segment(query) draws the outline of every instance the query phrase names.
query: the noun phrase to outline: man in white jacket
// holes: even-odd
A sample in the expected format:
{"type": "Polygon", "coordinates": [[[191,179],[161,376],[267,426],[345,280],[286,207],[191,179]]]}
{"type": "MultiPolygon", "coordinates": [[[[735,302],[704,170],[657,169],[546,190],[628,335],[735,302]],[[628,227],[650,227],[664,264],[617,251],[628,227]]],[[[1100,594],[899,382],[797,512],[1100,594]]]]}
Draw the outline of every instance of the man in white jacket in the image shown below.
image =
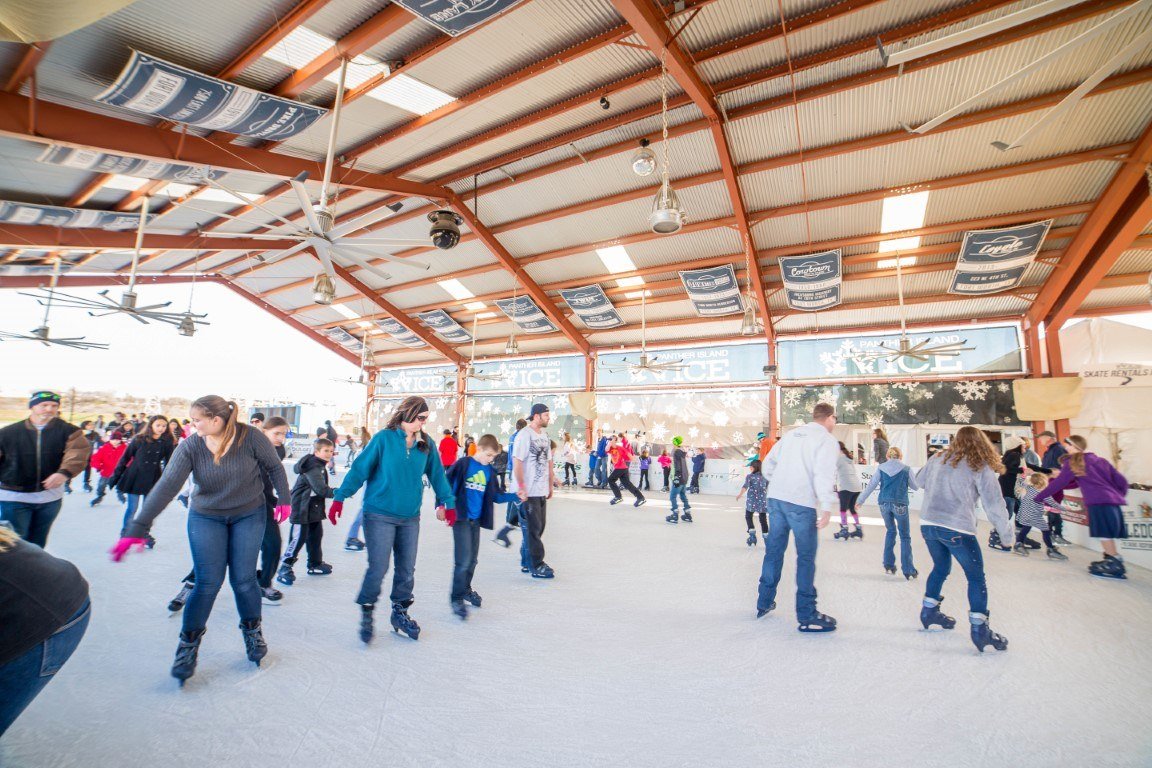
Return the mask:
{"type": "Polygon", "coordinates": [[[831,434],[837,422],[834,408],[825,402],[814,406],[812,422],[789,432],[771,449],[762,466],[762,473],[769,480],[768,499],[770,526],[759,587],[756,617],[762,617],[776,607],[775,599],[790,531],[795,534],[797,557],[797,583],[796,610],[800,632],[828,632],[836,630],[836,620],[816,611],[815,564],[818,537],[816,532],[828,524],[832,511],[839,507],[835,485],[839,446],[831,434]]]}

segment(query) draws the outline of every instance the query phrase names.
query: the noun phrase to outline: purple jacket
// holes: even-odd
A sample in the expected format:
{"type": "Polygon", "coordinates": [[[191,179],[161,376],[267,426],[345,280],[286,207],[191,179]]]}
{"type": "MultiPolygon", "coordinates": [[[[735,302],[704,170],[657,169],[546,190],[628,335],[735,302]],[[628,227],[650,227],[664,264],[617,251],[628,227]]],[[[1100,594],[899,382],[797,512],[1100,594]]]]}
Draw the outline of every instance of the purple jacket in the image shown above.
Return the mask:
{"type": "Polygon", "coordinates": [[[1060,473],[1036,498],[1037,503],[1052,497],[1055,493],[1077,484],[1085,505],[1124,505],[1128,488],[1128,482],[1121,473],[1107,461],[1092,453],[1084,452],[1086,473],[1082,476],[1074,475],[1067,461],[1063,461],[1060,473]]]}

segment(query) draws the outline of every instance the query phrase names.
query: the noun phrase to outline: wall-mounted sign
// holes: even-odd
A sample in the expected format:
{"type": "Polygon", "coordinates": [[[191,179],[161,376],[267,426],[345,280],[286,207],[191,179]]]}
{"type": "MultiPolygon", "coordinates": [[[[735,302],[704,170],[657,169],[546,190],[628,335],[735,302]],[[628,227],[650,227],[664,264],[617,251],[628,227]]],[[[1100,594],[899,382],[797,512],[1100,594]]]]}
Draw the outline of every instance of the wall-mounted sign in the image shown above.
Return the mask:
{"type": "Polygon", "coordinates": [[[779,262],[787,304],[790,308],[803,311],[815,311],[828,309],[841,303],[842,267],[841,251],[837,249],[818,253],[799,256],[781,256],[779,262]]]}
{"type": "Polygon", "coordinates": [[[566,303],[588,328],[599,329],[617,328],[625,323],[600,285],[595,284],[586,287],[563,289],[559,291],[561,296],[566,303]]]}
{"type": "Polygon", "coordinates": [[[555,326],[532,299],[526,296],[520,296],[513,299],[498,299],[494,301],[499,309],[524,332],[530,334],[536,334],[552,332],[558,330],[555,326]]]}
{"type": "Polygon", "coordinates": [[[1019,285],[1027,269],[1040,249],[1053,221],[1047,220],[1031,224],[998,229],[969,231],[965,233],[949,293],[976,295],[989,294],[1012,289],[1019,285]]]}
{"type": "Polygon", "coordinates": [[[679,274],[689,298],[692,302],[698,315],[706,317],[728,315],[744,312],[744,306],[735,272],[731,264],[706,269],[682,271],[679,274]]]}
{"type": "Polygon", "coordinates": [[[768,344],[753,344],[719,344],[702,348],[662,349],[648,352],[658,358],[659,362],[681,360],[685,367],[680,370],[652,371],[627,369],[628,362],[635,362],[637,353],[599,353],[596,375],[596,390],[629,386],[738,383],[767,383],[767,378],[762,369],[769,363],[768,344]]]}
{"type": "Polygon", "coordinates": [[[1125,388],[1152,387],[1152,366],[1136,364],[1116,364],[1087,366],[1079,372],[1083,387],[1090,388],[1125,388]]]}
{"type": "Polygon", "coordinates": [[[443,309],[438,309],[416,314],[418,318],[422,321],[444,340],[453,343],[463,343],[471,340],[471,335],[462,327],[443,309]]]}
{"type": "Polygon", "coordinates": [[[524,0],[395,0],[395,2],[413,14],[430,22],[448,35],[456,36],[489,21],[519,4],[524,0]]]}
{"type": "Polygon", "coordinates": [[[1011,325],[913,333],[907,334],[913,345],[926,340],[932,345],[962,342],[973,349],[952,357],[932,356],[925,362],[905,357],[887,360],[872,353],[885,351],[880,344],[889,349],[898,349],[900,333],[873,334],[853,336],[833,336],[804,339],[781,339],[778,343],[778,377],[783,380],[833,380],[901,376],[931,376],[976,373],[1012,373],[1024,371],[1018,327],[1011,325]]]}
{"type": "MultiPolygon", "coordinates": [[[[13,224],[34,225],[68,228],[96,228],[108,230],[126,230],[139,228],[140,214],[134,213],[82,209],[4,201],[0,201],[0,222],[13,224]]],[[[155,218],[155,214],[149,214],[148,223],[155,218]]]]}
{"type": "Polygon", "coordinates": [[[387,396],[405,394],[441,394],[447,392],[455,392],[457,369],[454,365],[442,365],[437,366],[414,368],[380,369],[377,379],[377,395],[387,396]]]}
{"type": "Polygon", "coordinates": [[[302,132],[327,113],[327,109],[260,92],[218,79],[133,50],[126,66],[112,85],[94,98],[99,102],[205,129],[269,140],[281,141],[302,132]]]}
{"type": "Polygon", "coordinates": [[[410,348],[418,348],[426,346],[426,343],[411,331],[393,318],[377,319],[375,323],[378,327],[399,343],[410,348]]]}
{"type": "Polygon", "coordinates": [[[517,359],[497,362],[489,361],[477,365],[486,374],[499,374],[500,378],[495,381],[468,379],[466,385],[469,392],[494,391],[521,391],[525,390],[551,392],[584,389],[586,382],[585,358],[581,356],[550,357],[517,359]]]}
{"type": "Polygon", "coordinates": [[[49,145],[37,159],[38,162],[102,173],[123,175],[191,184],[202,184],[206,178],[220,179],[227,174],[202,166],[196,166],[130,157],[109,153],[102,153],[88,149],[49,145]]]}

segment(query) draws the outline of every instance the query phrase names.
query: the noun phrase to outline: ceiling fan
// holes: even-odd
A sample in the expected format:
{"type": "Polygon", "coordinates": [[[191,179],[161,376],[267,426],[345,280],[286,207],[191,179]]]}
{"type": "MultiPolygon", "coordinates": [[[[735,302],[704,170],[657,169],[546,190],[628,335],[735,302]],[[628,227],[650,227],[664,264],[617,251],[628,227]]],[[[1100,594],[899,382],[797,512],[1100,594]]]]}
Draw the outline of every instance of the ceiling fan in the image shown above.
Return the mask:
{"type": "Polygon", "coordinates": [[[50,290],[45,291],[46,297],[35,294],[21,294],[34,297],[42,305],[46,307],[42,324],[28,334],[22,334],[0,331],[0,339],[7,339],[37,341],[47,346],[56,345],[82,350],[95,349],[107,350],[110,346],[104,343],[88,342],[83,339],[87,337],[52,338],[50,334],[48,323],[52,302],[53,294],[58,280],[61,261],[58,257],[54,263],[50,286],[50,290]]]}
{"type": "Polygon", "coordinates": [[[473,315],[473,321],[471,351],[470,357],[465,369],[465,374],[468,378],[479,381],[499,381],[503,379],[505,375],[498,373],[484,373],[483,370],[475,368],[475,355],[476,339],[478,315],[473,315]]]}
{"type": "Polygon", "coordinates": [[[372,354],[368,347],[366,337],[362,346],[362,351],[358,376],[354,379],[350,378],[332,378],[332,381],[369,387],[371,383],[366,368],[375,364],[372,354]]]}
{"type": "Polygon", "coordinates": [[[933,357],[957,357],[964,351],[973,351],[975,347],[966,346],[966,339],[956,342],[934,345],[930,345],[930,339],[926,338],[913,344],[907,336],[902,283],[901,260],[897,253],[896,263],[898,299],[901,333],[895,348],[888,346],[882,342],[878,345],[881,349],[864,353],[862,357],[892,362],[902,358],[906,358],[926,363],[933,357]]]}
{"type": "Polygon", "coordinates": [[[617,372],[627,372],[635,374],[645,371],[655,372],[676,371],[685,369],[687,366],[682,359],[660,361],[657,355],[649,355],[646,348],[646,302],[647,290],[641,290],[641,346],[639,354],[635,362],[631,361],[626,357],[621,358],[622,365],[601,365],[602,370],[617,372]]]}

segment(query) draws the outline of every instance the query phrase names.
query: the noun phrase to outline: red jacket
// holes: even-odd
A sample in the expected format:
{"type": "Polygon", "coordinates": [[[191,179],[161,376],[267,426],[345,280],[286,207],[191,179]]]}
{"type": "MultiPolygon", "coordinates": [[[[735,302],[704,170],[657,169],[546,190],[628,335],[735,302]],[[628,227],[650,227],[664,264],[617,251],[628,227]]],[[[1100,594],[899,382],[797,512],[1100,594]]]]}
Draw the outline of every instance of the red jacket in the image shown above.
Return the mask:
{"type": "Polygon", "coordinates": [[[446,468],[452,466],[457,459],[460,447],[458,442],[449,435],[443,437],[439,444],[439,452],[442,465],[446,468]]]}
{"type": "Polygon", "coordinates": [[[120,459],[127,449],[127,444],[123,441],[117,448],[110,442],[101,446],[91,458],[91,465],[103,478],[110,478],[113,474],[120,459]]]}

